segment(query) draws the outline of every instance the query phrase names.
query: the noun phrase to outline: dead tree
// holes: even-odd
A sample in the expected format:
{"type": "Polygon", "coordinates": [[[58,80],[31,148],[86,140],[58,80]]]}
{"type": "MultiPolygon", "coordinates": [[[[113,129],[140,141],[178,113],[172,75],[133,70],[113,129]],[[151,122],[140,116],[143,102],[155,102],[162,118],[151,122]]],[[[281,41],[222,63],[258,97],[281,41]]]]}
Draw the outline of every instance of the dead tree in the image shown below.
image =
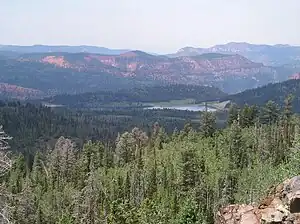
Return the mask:
{"type": "MultiPolygon", "coordinates": [[[[2,124],[0,127],[0,177],[7,173],[12,166],[12,162],[8,155],[10,146],[9,148],[8,140],[12,140],[12,137],[8,136],[3,130],[2,124]]],[[[5,191],[1,188],[2,183],[0,181],[0,224],[9,224],[11,223],[8,217],[8,207],[5,201],[6,201],[7,195],[5,191]]]]}
{"type": "Polygon", "coordinates": [[[12,164],[12,162],[8,155],[9,151],[7,150],[10,148],[8,142],[8,140],[10,140],[13,138],[9,136],[3,131],[3,128],[1,124],[0,129],[0,176],[4,174],[11,168],[12,164]]]}

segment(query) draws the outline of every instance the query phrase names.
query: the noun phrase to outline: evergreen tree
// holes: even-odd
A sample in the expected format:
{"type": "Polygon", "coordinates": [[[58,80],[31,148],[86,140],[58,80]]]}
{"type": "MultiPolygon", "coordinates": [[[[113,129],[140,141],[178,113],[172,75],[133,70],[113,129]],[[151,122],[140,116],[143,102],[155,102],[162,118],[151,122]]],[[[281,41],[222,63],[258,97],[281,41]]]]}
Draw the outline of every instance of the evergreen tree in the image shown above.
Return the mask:
{"type": "Polygon", "coordinates": [[[238,104],[233,103],[231,104],[230,105],[230,109],[229,107],[228,115],[227,124],[230,125],[235,121],[237,121],[239,113],[239,109],[237,105],[238,104]]]}
{"type": "Polygon", "coordinates": [[[126,132],[122,134],[116,143],[116,152],[115,159],[117,164],[121,166],[122,165],[124,165],[134,160],[135,158],[135,144],[134,146],[135,141],[132,134],[128,132],[126,132]]]}
{"type": "Polygon", "coordinates": [[[201,123],[200,127],[201,133],[202,133],[204,137],[212,137],[215,132],[216,128],[216,117],[214,113],[212,112],[203,112],[201,116],[201,123]]]}
{"type": "MultiPolygon", "coordinates": [[[[215,133],[212,129],[214,122],[210,113],[203,113],[201,133],[194,131],[191,124],[185,126],[185,129],[171,138],[157,122],[152,129],[148,130],[150,138],[141,128],[135,128],[129,132],[119,135],[115,146],[108,142],[102,144],[96,140],[76,139],[76,147],[71,138],[59,138],[53,150],[49,148],[45,149],[43,145],[33,158],[12,154],[12,158],[8,156],[6,146],[1,151],[1,158],[7,159],[8,163],[2,161],[2,166],[6,166],[0,178],[0,223],[9,223],[71,224],[88,223],[92,224],[103,223],[160,223],[164,224],[179,223],[201,223],[214,224],[213,218],[220,206],[232,203],[243,203],[256,202],[267,194],[263,189],[299,173],[299,134],[298,115],[292,114],[291,100],[287,100],[282,116],[279,121],[273,102],[268,103],[263,110],[261,118],[262,124],[257,122],[258,116],[256,108],[251,106],[245,106],[242,110],[231,117],[230,125],[215,133]]],[[[34,113],[34,106],[23,106],[34,113]]],[[[29,134],[29,138],[35,138],[33,133],[29,134]]],[[[74,127],[74,133],[80,127],[74,127]]],[[[50,131],[57,131],[53,126],[50,131]]],[[[55,140],[48,138],[49,143],[55,140]]],[[[61,135],[58,130],[56,137],[61,135]]],[[[34,127],[32,132],[38,131],[34,127]]],[[[1,139],[7,143],[6,138],[1,139]]],[[[84,116],[79,118],[85,120],[84,116]]]]}
{"type": "Polygon", "coordinates": [[[47,176],[49,179],[49,174],[47,168],[46,168],[42,159],[41,153],[39,152],[37,152],[34,158],[34,160],[31,175],[32,179],[32,183],[36,185],[40,185],[43,187],[47,187],[47,176]]]}
{"type": "Polygon", "coordinates": [[[181,182],[182,189],[185,193],[186,192],[189,190],[194,188],[196,184],[197,180],[197,167],[196,163],[195,158],[196,157],[195,152],[190,149],[181,153],[182,167],[182,184],[181,182]]]}
{"type": "Polygon", "coordinates": [[[284,141],[286,142],[287,146],[287,147],[291,147],[292,141],[291,142],[292,130],[292,114],[293,116],[292,107],[292,103],[294,98],[292,95],[288,95],[285,100],[284,103],[283,119],[284,125],[284,141]]]}
{"type": "Polygon", "coordinates": [[[264,107],[262,108],[260,117],[260,121],[265,124],[273,124],[279,121],[280,110],[278,104],[277,104],[273,101],[268,101],[264,107]]]}
{"type": "Polygon", "coordinates": [[[199,224],[204,222],[201,222],[201,217],[199,217],[199,209],[196,203],[193,199],[186,200],[178,216],[178,220],[177,223],[180,224],[199,224]]]}
{"type": "Polygon", "coordinates": [[[258,110],[257,110],[256,106],[251,106],[245,105],[241,111],[240,114],[240,120],[239,120],[241,127],[249,127],[254,125],[257,119],[258,110]]]}

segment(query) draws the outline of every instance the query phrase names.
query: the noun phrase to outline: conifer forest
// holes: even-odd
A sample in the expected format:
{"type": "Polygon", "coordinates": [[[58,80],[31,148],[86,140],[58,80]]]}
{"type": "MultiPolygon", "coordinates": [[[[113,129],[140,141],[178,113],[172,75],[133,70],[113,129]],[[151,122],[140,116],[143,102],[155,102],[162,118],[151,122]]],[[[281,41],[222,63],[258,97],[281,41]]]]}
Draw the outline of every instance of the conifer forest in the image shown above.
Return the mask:
{"type": "MultiPolygon", "coordinates": [[[[118,132],[113,141],[90,139],[80,143],[67,131],[67,127],[62,131],[66,117],[54,116],[52,126],[47,124],[51,111],[30,105],[2,105],[2,121],[6,120],[5,126],[1,127],[0,138],[1,142],[0,161],[1,172],[0,199],[0,223],[45,224],[135,224],[172,224],[214,223],[215,215],[219,208],[228,204],[257,202],[268,193],[268,189],[285,179],[300,172],[300,135],[299,116],[293,113],[292,103],[293,99],[290,95],[285,100],[282,107],[271,101],[260,107],[246,105],[242,107],[232,104],[229,109],[226,124],[221,128],[216,125],[216,112],[202,112],[198,124],[185,123],[184,127],[170,132],[158,122],[154,122],[150,130],[144,130],[139,126],[123,132],[118,132]],[[36,133],[30,138],[47,138],[39,134],[46,130],[48,136],[52,136],[56,143],[50,148],[43,144],[35,144],[32,152],[20,150],[28,145],[33,147],[30,141],[24,141],[25,137],[9,128],[13,124],[25,132],[30,124],[36,133]],[[22,113],[22,122],[14,123],[9,121],[4,112],[9,108],[22,113]],[[39,124],[29,123],[31,117],[24,112],[24,108],[35,111],[39,124]],[[21,146],[13,142],[15,138],[23,139],[21,146]]],[[[85,122],[77,123],[70,116],[77,131],[83,130],[85,122]]]]}
{"type": "Polygon", "coordinates": [[[150,0],[0,0],[0,224],[300,224],[300,34],[299,30],[300,12],[300,0],[283,1],[279,0],[226,0],[150,0]]]}

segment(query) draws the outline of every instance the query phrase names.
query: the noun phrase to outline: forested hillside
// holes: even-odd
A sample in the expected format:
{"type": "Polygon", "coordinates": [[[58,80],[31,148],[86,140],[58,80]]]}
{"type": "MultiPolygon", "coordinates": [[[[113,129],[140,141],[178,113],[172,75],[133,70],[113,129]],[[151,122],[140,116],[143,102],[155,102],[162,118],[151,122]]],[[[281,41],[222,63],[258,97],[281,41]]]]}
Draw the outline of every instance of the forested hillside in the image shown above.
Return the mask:
{"type": "Polygon", "coordinates": [[[13,151],[23,153],[28,156],[35,154],[36,150],[40,150],[44,151],[52,147],[57,139],[62,135],[70,138],[75,141],[80,147],[87,140],[100,140],[105,143],[114,142],[118,134],[138,126],[142,128],[146,131],[149,131],[151,126],[158,120],[164,126],[167,133],[172,133],[175,128],[181,129],[186,121],[191,120],[199,119],[199,114],[194,112],[165,110],[142,110],[134,109],[91,111],[71,111],[63,109],[53,109],[42,106],[30,104],[22,104],[14,102],[0,102],[0,124],[2,124],[9,135],[14,136],[11,145],[13,151]]]}
{"type": "MultiPolygon", "coordinates": [[[[12,154],[12,167],[2,175],[1,201],[0,205],[2,220],[8,220],[12,223],[71,224],[83,223],[92,224],[100,223],[129,224],[133,223],[156,224],[214,223],[214,215],[221,206],[234,203],[248,203],[257,202],[267,194],[267,188],[286,178],[299,173],[300,128],[298,115],[292,115],[291,100],[286,100],[283,111],[271,109],[269,105],[259,108],[246,106],[240,109],[234,106],[229,109],[228,127],[218,131],[215,126],[215,114],[208,112],[203,113],[197,127],[193,127],[187,123],[182,130],[176,130],[171,134],[166,133],[162,124],[156,123],[152,126],[151,131],[146,131],[142,128],[135,127],[118,135],[114,144],[107,145],[103,142],[93,140],[85,143],[82,147],[73,143],[72,139],[60,137],[54,148],[46,150],[42,149],[36,153],[32,165],[27,162],[21,154],[12,154]]],[[[17,133],[10,132],[10,121],[3,128],[15,138],[18,138],[17,133]]],[[[13,111],[23,111],[20,107],[10,106],[13,111]]],[[[50,112],[45,113],[42,117],[46,120],[50,112]]],[[[62,120],[58,120],[62,127],[66,123],[62,120]]]]}
{"type": "MultiPolygon", "coordinates": [[[[105,72],[87,72],[57,67],[53,65],[34,62],[20,61],[13,59],[8,59],[4,60],[0,60],[0,82],[22,87],[34,89],[43,93],[38,96],[51,96],[56,94],[71,93],[73,94],[91,91],[108,90],[115,90],[117,89],[134,87],[134,81],[129,78],[123,78],[111,75],[105,72]]],[[[29,97],[25,92],[23,95],[29,97]]],[[[144,83],[139,82],[140,85],[144,83]]]]}
{"type": "Polygon", "coordinates": [[[276,102],[279,106],[283,106],[284,100],[290,94],[293,99],[293,108],[295,112],[300,112],[300,80],[289,80],[281,83],[269,84],[265,86],[254,89],[247,90],[241,93],[236,94],[227,96],[222,100],[230,100],[239,105],[249,104],[250,105],[256,105],[261,106],[265,104],[270,100],[276,102]]]}
{"type": "Polygon", "coordinates": [[[74,95],[60,95],[54,96],[50,98],[46,98],[41,101],[45,102],[50,103],[58,105],[63,105],[74,108],[96,108],[100,106],[114,105],[118,107],[118,104],[123,105],[127,103],[127,106],[134,107],[134,103],[145,103],[160,102],[164,101],[192,99],[196,102],[200,102],[217,100],[228,95],[223,92],[215,87],[205,86],[183,85],[176,85],[154,86],[139,87],[141,88],[124,89],[117,91],[113,92],[109,91],[104,91],[92,92],[74,95]]]}
{"type": "Polygon", "coordinates": [[[139,87],[146,85],[178,84],[191,85],[207,85],[214,86],[228,93],[235,93],[246,89],[253,88],[270,83],[287,80],[289,76],[296,72],[294,68],[288,66],[274,67],[266,66],[261,63],[257,63],[237,54],[227,54],[211,53],[194,56],[190,56],[171,58],[166,56],[152,55],[142,51],[137,50],[115,55],[96,54],[85,52],[70,53],[64,52],[58,52],[30,53],[24,54],[21,52],[0,52],[0,82],[25,88],[28,88],[43,92],[38,96],[31,96],[25,92],[23,97],[32,98],[39,98],[43,96],[51,96],[59,94],[74,94],[97,91],[108,90],[113,91],[126,88],[139,87]]]}

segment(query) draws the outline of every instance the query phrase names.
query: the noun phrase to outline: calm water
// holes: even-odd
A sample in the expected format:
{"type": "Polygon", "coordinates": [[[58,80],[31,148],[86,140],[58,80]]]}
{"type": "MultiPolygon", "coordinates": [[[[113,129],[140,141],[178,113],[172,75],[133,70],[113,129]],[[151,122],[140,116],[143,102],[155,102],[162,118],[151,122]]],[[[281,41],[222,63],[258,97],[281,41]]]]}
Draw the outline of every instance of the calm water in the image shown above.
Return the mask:
{"type": "MultiPolygon", "coordinates": [[[[145,108],[148,109],[169,109],[180,110],[197,111],[205,111],[205,107],[204,106],[194,105],[183,105],[181,106],[156,106],[145,108]]],[[[208,106],[208,111],[215,111],[217,110],[213,108],[209,108],[208,106]]]]}

